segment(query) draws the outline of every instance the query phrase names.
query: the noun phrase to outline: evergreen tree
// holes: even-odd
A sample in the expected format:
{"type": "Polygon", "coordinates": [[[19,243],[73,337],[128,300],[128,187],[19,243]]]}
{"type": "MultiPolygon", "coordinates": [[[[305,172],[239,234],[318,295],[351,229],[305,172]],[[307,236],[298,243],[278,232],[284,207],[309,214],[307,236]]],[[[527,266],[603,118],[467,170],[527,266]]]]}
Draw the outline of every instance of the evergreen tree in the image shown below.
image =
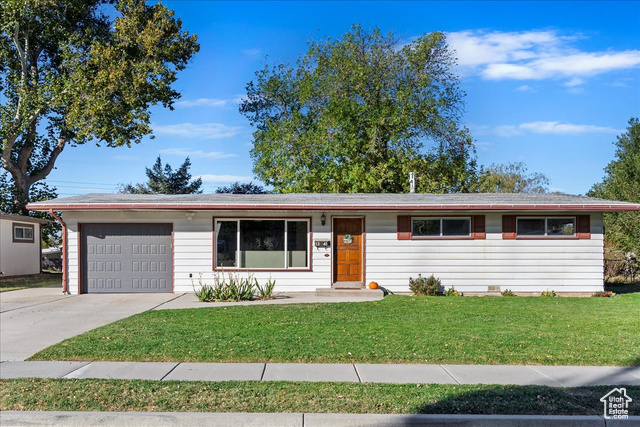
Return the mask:
{"type": "Polygon", "coordinates": [[[127,184],[121,187],[120,192],[130,194],[201,194],[202,179],[198,178],[191,181],[192,176],[189,171],[191,164],[189,157],[187,157],[181,166],[174,171],[168,163],[163,168],[160,155],[154,164],[151,168],[145,168],[148,181],[146,184],[127,184]]]}

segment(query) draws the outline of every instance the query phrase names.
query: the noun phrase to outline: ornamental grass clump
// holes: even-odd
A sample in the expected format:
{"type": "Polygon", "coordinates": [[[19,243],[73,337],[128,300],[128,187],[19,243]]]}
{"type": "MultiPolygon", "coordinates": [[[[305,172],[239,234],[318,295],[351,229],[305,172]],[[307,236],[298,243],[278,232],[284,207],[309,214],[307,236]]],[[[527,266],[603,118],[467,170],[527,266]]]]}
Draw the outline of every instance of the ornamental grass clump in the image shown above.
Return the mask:
{"type": "Polygon", "coordinates": [[[257,280],[255,280],[254,285],[256,289],[257,295],[260,300],[266,300],[273,299],[273,291],[276,282],[270,278],[269,279],[264,286],[260,286],[257,280]]]}
{"type": "Polygon", "coordinates": [[[420,273],[416,279],[410,277],[409,281],[409,285],[410,289],[414,295],[421,296],[435,296],[441,294],[442,284],[440,279],[436,278],[433,274],[427,278],[422,277],[420,273]]]}
{"type": "Polygon", "coordinates": [[[192,282],[194,293],[199,300],[203,302],[228,302],[249,301],[254,299],[257,292],[259,299],[271,299],[275,285],[275,281],[271,279],[262,288],[252,274],[245,278],[229,273],[225,278],[224,273],[220,274],[216,273],[213,277],[214,281],[213,285],[209,285],[203,282],[201,274],[198,280],[199,288],[192,282]]]}
{"type": "Polygon", "coordinates": [[[504,297],[515,297],[516,295],[513,291],[509,289],[506,289],[500,293],[504,297]]]}
{"type": "Polygon", "coordinates": [[[540,295],[544,297],[557,297],[557,295],[555,291],[553,290],[545,290],[547,291],[542,291],[540,295]]]}

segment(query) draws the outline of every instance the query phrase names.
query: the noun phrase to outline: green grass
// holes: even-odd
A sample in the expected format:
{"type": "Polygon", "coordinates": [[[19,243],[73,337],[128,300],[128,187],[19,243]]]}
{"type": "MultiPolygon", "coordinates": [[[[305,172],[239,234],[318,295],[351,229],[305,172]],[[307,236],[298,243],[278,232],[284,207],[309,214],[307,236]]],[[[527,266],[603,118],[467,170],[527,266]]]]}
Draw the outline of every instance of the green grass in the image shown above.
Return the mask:
{"type": "MultiPolygon", "coordinates": [[[[426,384],[415,385],[281,382],[194,382],[121,380],[19,379],[0,381],[0,410],[93,411],[156,411],[179,412],[270,412],[411,414],[426,413],[451,414],[530,414],[553,415],[601,415],[603,405],[599,400],[612,387],[556,388],[541,386],[450,385],[426,384]]],[[[640,413],[640,399],[634,398],[629,409],[631,414],[640,413]]],[[[640,386],[629,386],[626,392],[631,396],[640,396],[640,386]]]]}
{"type": "Polygon", "coordinates": [[[391,296],[376,302],[294,305],[235,306],[231,307],[149,311],[88,332],[48,348],[33,356],[31,360],[81,360],[225,362],[402,363],[503,364],[580,365],[640,365],[640,294],[626,294],[617,298],[467,297],[409,297],[391,296]]]}
{"type": "Polygon", "coordinates": [[[10,277],[0,277],[0,292],[10,291],[23,289],[59,285],[57,286],[62,286],[62,273],[43,273],[41,274],[24,276],[10,277]]]}

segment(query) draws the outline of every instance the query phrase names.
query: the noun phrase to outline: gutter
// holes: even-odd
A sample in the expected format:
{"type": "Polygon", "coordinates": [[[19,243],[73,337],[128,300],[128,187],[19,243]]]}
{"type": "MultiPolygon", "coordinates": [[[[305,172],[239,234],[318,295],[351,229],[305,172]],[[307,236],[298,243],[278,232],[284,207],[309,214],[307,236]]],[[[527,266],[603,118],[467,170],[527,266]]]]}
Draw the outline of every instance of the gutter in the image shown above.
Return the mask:
{"type": "Polygon", "coordinates": [[[63,294],[69,294],[67,281],[68,271],[67,262],[68,264],[68,258],[67,254],[68,250],[67,239],[67,227],[65,222],[58,216],[54,213],[53,209],[49,209],[49,212],[53,218],[59,222],[62,226],[62,259],[63,257],[62,270],[63,294]]]}

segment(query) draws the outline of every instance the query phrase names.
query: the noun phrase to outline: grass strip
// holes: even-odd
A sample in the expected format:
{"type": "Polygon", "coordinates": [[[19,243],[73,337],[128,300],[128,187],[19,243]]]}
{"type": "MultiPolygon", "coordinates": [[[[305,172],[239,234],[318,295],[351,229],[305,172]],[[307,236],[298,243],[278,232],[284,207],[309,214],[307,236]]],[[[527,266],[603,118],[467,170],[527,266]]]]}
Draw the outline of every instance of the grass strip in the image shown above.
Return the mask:
{"type": "MultiPolygon", "coordinates": [[[[534,414],[557,415],[601,415],[603,405],[599,400],[611,387],[556,388],[541,386],[454,385],[424,384],[414,385],[287,382],[197,382],[87,379],[83,380],[63,379],[15,379],[0,381],[0,410],[93,411],[143,411],[196,412],[291,412],[324,413],[436,414],[534,414]]],[[[629,407],[630,413],[640,413],[640,398],[634,398],[629,407]]],[[[626,388],[629,396],[640,396],[640,386],[631,386],[626,388]]]]}
{"type": "Polygon", "coordinates": [[[23,289],[49,286],[53,286],[57,285],[61,287],[62,279],[61,273],[43,273],[34,275],[13,277],[4,277],[0,278],[0,292],[4,292],[23,289]]]}
{"type": "Polygon", "coordinates": [[[34,355],[31,360],[101,360],[124,361],[228,362],[381,363],[593,365],[640,366],[640,294],[626,294],[616,298],[472,297],[421,297],[389,296],[378,302],[253,306],[151,311],[136,315],[61,342],[34,355]]]}

